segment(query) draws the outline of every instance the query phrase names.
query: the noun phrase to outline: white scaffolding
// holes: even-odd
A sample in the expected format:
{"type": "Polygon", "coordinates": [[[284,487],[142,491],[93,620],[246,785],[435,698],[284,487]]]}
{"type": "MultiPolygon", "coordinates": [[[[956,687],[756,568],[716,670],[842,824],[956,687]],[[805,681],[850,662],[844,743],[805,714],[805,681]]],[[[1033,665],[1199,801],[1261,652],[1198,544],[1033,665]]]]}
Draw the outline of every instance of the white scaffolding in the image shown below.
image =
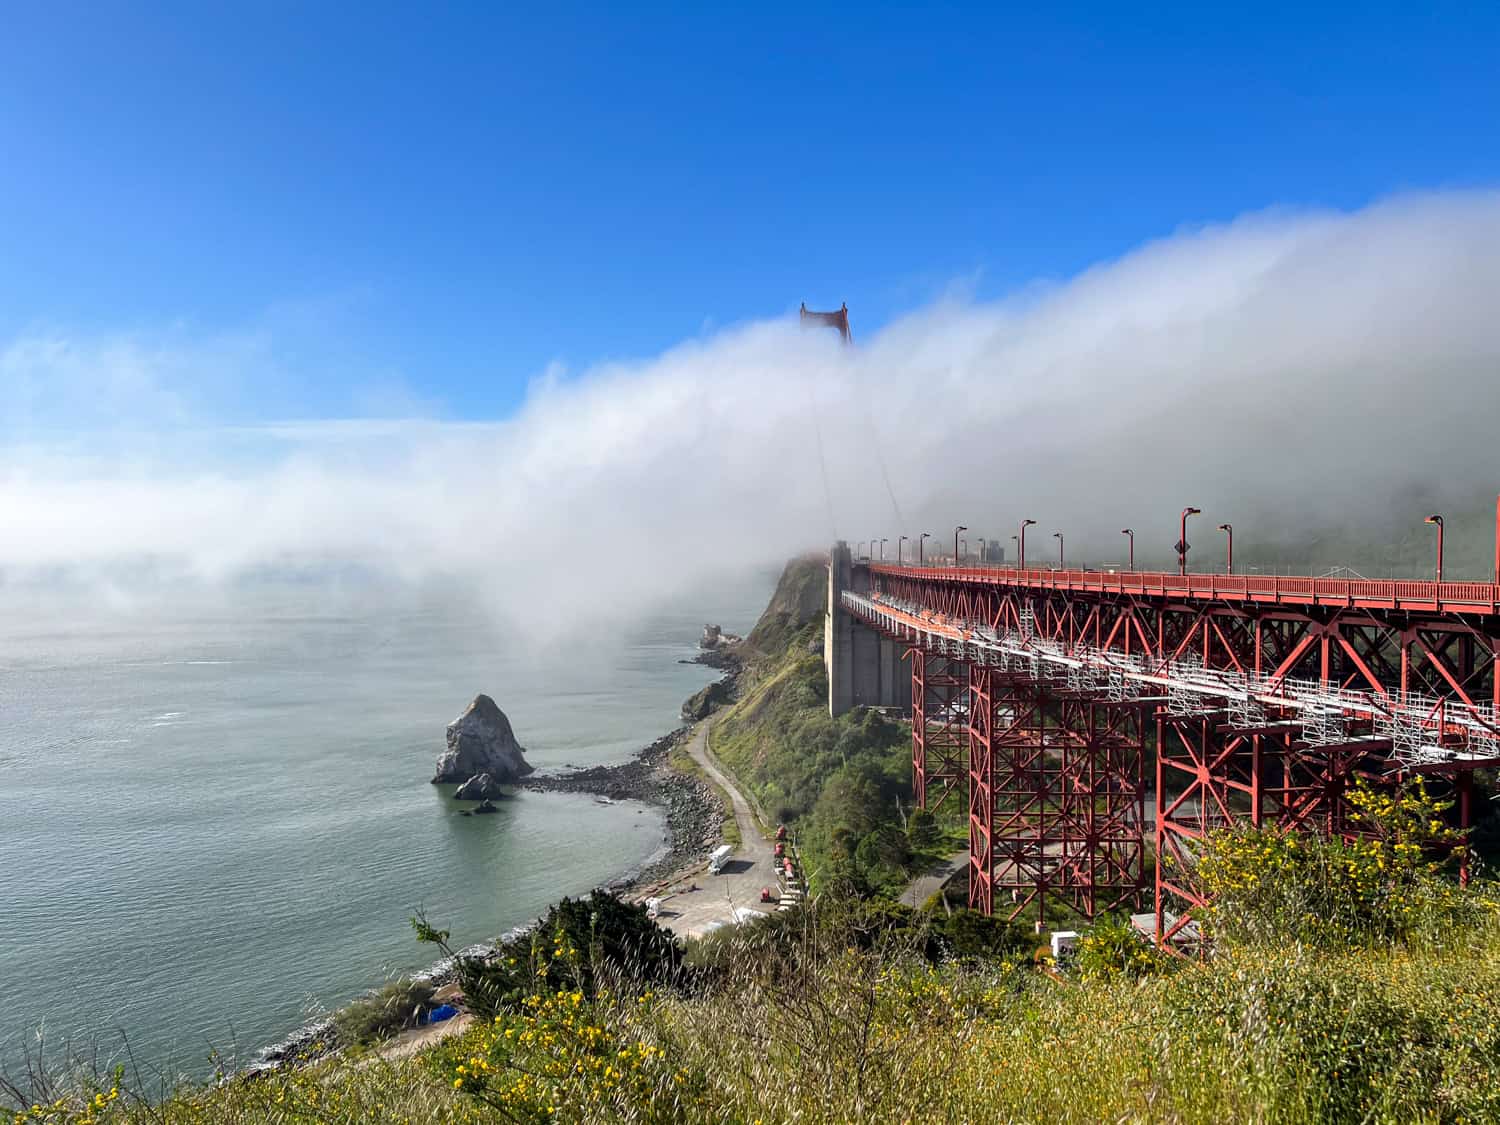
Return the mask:
{"type": "Polygon", "coordinates": [[[1268,710],[1292,711],[1308,745],[1332,745],[1350,741],[1350,722],[1371,721],[1376,738],[1391,740],[1393,761],[1407,767],[1500,758],[1500,729],[1493,706],[1413,693],[1399,697],[1376,691],[1355,691],[1322,681],[1285,679],[1205,667],[1196,657],[1157,660],[1096,648],[1083,641],[1070,646],[1038,635],[1030,607],[1020,610],[1017,629],[995,630],[986,624],[937,619],[928,609],[887,596],[874,597],[843,590],[843,606],[861,618],[896,634],[920,634],[921,643],[931,650],[1074,689],[1099,692],[1115,703],[1164,696],[1168,714],[1178,717],[1223,713],[1229,725],[1245,729],[1267,725],[1268,710]]]}

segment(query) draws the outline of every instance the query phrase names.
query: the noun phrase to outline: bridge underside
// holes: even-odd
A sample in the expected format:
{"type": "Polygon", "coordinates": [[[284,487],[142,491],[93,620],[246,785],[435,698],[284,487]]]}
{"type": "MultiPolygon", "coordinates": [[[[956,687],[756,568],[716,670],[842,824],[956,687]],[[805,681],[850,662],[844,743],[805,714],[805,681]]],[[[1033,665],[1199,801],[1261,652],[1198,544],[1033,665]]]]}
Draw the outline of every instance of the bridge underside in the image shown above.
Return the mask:
{"type": "Polygon", "coordinates": [[[1142,709],[1059,689],[1024,672],[1010,672],[982,665],[968,666],[968,755],[970,844],[969,905],[990,915],[998,908],[1012,918],[1032,909],[1042,918],[1049,897],[1062,900],[1086,915],[1138,905],[1144,885],[1144,726],[1142,709]]]}
{"type": "Polygon", "coordinates": [[[970,906],[988,914],[1044,919],[1049,903],[1065,904],[1085,916],[1155,907],[1158,940],[1184,942],[1196,934],[1195,916],[1205,901],[1194,875],[1201,842],[1216,828],[1239,824],[1347,835],[1357,830],[1346,794],[1357,779],[1391,785],[1420,772],[1453,787],[1462,824],[1468,825],[1473,769],[1500,761],[1500,734],[1495,724],[1500,623],[1493,613],[1360,607],[1232,605],[1219,600],[1027,589],[1023,578],[991,587],[875,565],[867,595],[844,595],[851,613],[909,646],[912,674],[914,792],[919,805],[934,807],[968,793],[970,906]]]}

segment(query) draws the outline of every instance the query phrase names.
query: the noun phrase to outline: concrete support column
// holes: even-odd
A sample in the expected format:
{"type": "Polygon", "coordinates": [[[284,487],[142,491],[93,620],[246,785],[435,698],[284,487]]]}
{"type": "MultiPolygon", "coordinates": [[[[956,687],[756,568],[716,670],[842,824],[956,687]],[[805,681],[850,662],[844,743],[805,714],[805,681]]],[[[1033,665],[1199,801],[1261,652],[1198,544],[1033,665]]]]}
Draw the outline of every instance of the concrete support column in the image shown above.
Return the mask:
{"type": "Polygon", "coordinates": [[[837,716],[859,706],[911,709],[910,669],[903,660],[904,644],[885,637],[856,620],[841,607],[840,594],[844,589],[866,594],[871,585],[868,567],[854,565],[847,542],[839,541],[830,552],[828,598],[825,616],[825,661],[830,715],[837,716]]]}
{"type": "Polygon", "coordinates": [[[850,615],[840,607],[840,593],[850,587],[852,566],[851,554],[846,541],[838,541],[830,551],[828,596],[825,618],[825,666],[828,678],[828,699],[830,715],[835,717],[848,711],[854,706],[853,669],[853,640],[854,622],[850,615]]]}

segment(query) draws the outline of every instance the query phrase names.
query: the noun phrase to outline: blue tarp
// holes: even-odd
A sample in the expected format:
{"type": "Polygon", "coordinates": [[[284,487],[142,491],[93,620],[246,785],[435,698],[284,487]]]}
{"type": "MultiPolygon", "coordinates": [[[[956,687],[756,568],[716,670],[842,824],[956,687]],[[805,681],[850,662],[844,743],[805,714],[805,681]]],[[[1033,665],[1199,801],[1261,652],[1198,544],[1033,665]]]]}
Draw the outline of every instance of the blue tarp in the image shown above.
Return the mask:
{"type": "Polygon", "coordinates": [[[427,1022],[432,1023],[440,1022],[448,1019],[458,1014],[458,1009],[452,1005],[448,1004],[444,1004],[427,1013],[427,1022]]]}

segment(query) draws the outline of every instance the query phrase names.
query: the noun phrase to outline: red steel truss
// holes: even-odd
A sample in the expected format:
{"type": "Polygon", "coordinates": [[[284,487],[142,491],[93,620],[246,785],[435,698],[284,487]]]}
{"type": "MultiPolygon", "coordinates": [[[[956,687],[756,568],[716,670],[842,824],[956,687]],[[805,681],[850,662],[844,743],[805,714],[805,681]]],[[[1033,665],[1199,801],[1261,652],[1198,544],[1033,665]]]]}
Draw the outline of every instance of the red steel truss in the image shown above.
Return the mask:
{"type": "Polygon", "coordinates": [[[968,749],[967,710],[968,672],[962,662],[914,649],[909,654],[912,669],[913,793],[918,807],[935,809],[963,785],[967,772],[968,749]]]}
{"type": "Polygon", "coordinates": [[[1003,671],[977,661],[969,665],[970,906],[990,915],[997,909],[996,890],[1004,892],[998,907],[1013,920],[1033,907],[1041,921],[1049,896],[1061,897],[1085,915],[1138,904],[1144,889],[1143,709],[1135,705],[1116,706],[1107,701],[1056,687],[1026,671],[1003,671]]]}
{"type": "Polygon", "coordinates": [[[1064,827],[1068,896],[1075,909],[1087,917],[1127,907],[1137,908],[1143,895],[1146,851],[1143,838],[1146,787],[1143,783],[1145,758],[1144,715],[1141,705],[1083,694],[1063,701],[1060,711],[1074,739],[1064,760],[1065,810],[1069,815],[1064,827]]]}
{"type": "Polygon", "coordinates": [[[1145,838],[1152,834],[1157,856],[1154,896],[1160,940],[1191,938],[1202,897],[1193,876],[1197,850],[1208,831],[1235,822],[1344,834],[1353,831],[1345,792],[1358,777],[1387,782],[1416,772],[1451,778],[1463,824],[1468,824],[1473,769],[1500,764],[1500,675],[1500,584],[1452,583],[903,566],[872,564],[870,596],[844,594],[846,610],[914,646],[914,780],[922,803],[941,777],[939,803],[966,771],[969,796],[971,905],[987,913],[1044,913],[1048,899],[1065,901],[1087,916],[1144,900],[1145,838]],[[1145,732],[1154,721],[1156,765],[1148,777],[1145,732]],[[1144,810],[1148,790],[1154,791],[1154,832],[1144,810]],[[963,727],[966,753],[956,752],[953,734],[963,727]]]}

